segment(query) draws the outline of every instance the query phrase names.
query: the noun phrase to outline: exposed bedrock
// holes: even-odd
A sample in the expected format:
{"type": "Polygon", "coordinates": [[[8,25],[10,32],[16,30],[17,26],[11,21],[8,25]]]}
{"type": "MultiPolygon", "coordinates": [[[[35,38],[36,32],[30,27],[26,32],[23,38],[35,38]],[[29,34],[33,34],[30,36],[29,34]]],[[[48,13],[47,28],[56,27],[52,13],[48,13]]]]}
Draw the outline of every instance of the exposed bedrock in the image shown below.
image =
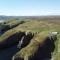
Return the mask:
{"type": "Polygon", "coordinates": [[[28,32],[27,36],[25,32],[18,32],[16,33],[4,40],[5,41],[0,42],[0,49],[1,49],[13,46],[13,45],[17,45],[23,36],[24,36],[24,38],[23,42],[21,46],[23,47],[27,45],[33,37],[33,34],[30,32],[28,32]]]}
{"type": "Polygon", "coordinates": [[[29,32],[28,31],[26,35],[26,32],[24,38],[22,45],[21,46],[22,48],[28,45],[33,37],[35,35],[33,33],[29,32]]]}

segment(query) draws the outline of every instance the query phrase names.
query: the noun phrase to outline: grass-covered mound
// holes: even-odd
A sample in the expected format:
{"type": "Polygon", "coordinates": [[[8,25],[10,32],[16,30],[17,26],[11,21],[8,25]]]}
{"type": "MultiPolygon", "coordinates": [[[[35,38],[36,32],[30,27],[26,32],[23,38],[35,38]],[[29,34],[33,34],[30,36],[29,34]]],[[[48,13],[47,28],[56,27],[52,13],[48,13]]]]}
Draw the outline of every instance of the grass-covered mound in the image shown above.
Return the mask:
{"type": "Polygon", "coordinates": [[[9,25],[11,29],[12,28],[13,28],[19,25],[20,24],[22,24],[26,22],[24,21],[13,19],[11,20],[8,20],[4,22],[5,25],[9,25]]]}

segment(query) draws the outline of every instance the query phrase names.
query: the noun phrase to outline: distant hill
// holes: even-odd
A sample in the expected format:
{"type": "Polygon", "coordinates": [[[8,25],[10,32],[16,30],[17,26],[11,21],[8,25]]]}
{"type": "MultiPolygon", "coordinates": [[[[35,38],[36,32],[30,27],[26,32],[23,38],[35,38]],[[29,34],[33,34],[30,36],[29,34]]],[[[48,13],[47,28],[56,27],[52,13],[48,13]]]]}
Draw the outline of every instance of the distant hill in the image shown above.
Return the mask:
{"type": "Polygon", "coordinates": [[[16,18],[18,18],[18,16],[4,16],[0,15],[0,20],[8,20],[16,18]]]}
{"type": "Polygon", "coordinates": [[[34,19],[40,20],[40,19],[44,20],[48,19],[49,20],[60,20],[60,15],[55,16],[57,15],[53,16],[8,16],[0,15],[0,20],[4,20],[17,19],[25,19],[23,20],[27,19],[31,19],[36,20],[34,19]]]}

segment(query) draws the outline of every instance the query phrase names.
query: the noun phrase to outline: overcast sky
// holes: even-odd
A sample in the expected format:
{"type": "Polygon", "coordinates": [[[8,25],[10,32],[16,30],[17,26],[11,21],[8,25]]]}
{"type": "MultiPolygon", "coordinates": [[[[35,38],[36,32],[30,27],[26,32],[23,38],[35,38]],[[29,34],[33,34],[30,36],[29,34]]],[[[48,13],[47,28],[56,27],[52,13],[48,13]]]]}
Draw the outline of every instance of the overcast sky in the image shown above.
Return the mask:
{"type": "Polygon", "coordinates": [[[35,15],[33,16],[40,15],[60,15],[60,0],[0,0],[0,15],[8,15],[21,16],[28,16],[29,15],[30,16],[35,15]]]}

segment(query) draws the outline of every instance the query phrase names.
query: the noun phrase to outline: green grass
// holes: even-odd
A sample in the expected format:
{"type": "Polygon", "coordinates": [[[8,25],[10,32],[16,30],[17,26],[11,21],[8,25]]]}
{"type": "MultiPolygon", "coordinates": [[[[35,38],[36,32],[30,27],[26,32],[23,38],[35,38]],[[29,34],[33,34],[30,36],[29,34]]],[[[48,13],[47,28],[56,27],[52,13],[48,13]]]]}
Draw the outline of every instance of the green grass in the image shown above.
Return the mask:
{"type": "MultiPolygon", "coordinates": [[[[17,51],[16,55],[14,55],[16,59],[16,57],[22,57],[26,59],[24,60],[28,60],[28,57],[34,54],[34,52],[36,52],[38,48],[38,45],[42,43],[43,43],[44,39],[48,36],[49,32],[54,31],[56,31],[60,33],[60,21],[56,21],[58,22],[54,21],[44,20],[46,21],[39,20],[41,21],[33,20],[28,20],[24,23],[19,25],[14,28],[9,30],[3,34],[0,38],[0,42],[2,42],[6,39],[12,35],[17,32],[24,31],[24,32],[28,31],[35,32],[40,32],[34,36],[34,37],[26,47],[22,49],[18,52],[17,51]]],[[[58,38],[56,42],[55,41],[55,46],[56,46],[52,56],[55,60],[59,60],[60,59],[59,54],[60,56],[60,53],[58,53],[58,48],[59,50],[58,45],[59,44],[60,46],[60,35],[58,35],[58,38]]],[[[10,25],[15,24],[16,24],[16,22],[12,21],[14,22],[10,22],[6,24],[12,24],[10,25]]]]}

